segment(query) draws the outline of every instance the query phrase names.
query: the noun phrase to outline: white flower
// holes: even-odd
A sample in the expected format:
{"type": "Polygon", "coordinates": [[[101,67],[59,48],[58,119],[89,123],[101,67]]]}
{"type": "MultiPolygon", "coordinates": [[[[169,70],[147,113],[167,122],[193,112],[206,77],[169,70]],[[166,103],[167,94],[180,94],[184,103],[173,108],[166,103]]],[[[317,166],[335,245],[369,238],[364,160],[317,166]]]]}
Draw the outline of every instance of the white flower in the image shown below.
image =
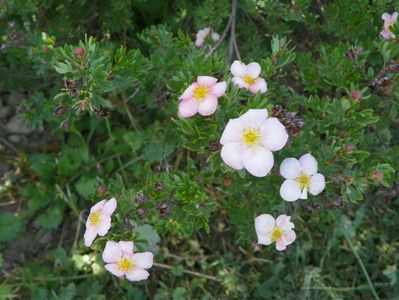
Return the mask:
{"type": "Polygon", "coordinates": [[[216,42],[217,41],[220,39],[220,35],[218,33],[214,32],[213,32],[211,27],[206,27],[206,28],[199,30],[197,34],[196,35],[195,45],[198,47],[201,47],[205,40],[207,36],[211,33],[211,39],[216,42]]]}
{"type": "Polygon", "coordinates": [[[237,60],[231,65],[231,72],[234,76],[232,80],[233,83],[241,88],[244,88],[248,90],[252,93],[255,94],[259,92],[264,94],[267,90],[267,84],[265,80],[259,77],[261,72],[261,68],[259,64],[255,62],[253,62],[247,65],[237,60]]]}
{"type": "Polygon", "coordinates": [[[286,158],[282,163],[280,167],[280,174],[286,179],[280,189],[280,194],[283,199],[287,201],[295,201],[299,199],[307,199],[307,193],[309,192],[313,195],[318,195],[325,189],[325,178],[322,174],[318,173],[317,174],[318,166],[316,159],[309,153],[304,155],[298,160],[294,158],[286,158]]]}
{"type": "Polygon", "coordinates": [[[296,226],[290,221],[290,217],[284,214],[277,217],[275,221],[274,217],[268,214],[263,214],[255,218],[255,228],[258,240],[258,244],[269,245],[274,242],[276,242],[276,249],[280,251],[285,250],[288,245],[294,242],[296,238],[296,234],[292,229],[296,226]]]}
{"type": "Polygon", "coordinates": [[[260,177],[266,176],[272,168],[274,163],[274,159],[272,151],[278,151],[284,147],[288,139],[288,135],[285,128],[277,118],[268,118],[268,113],[266,109],[249,109],[246,113],[235,119],[230,119],[223,132],[220,142],[223,146],[221,152],[221,157],[226,164],[234,169],[240,170],[244,168],[250,173],[255,176],[260,177]]]}
{"type": "Polygon", "coordinates": [[[152,268],[153,262],[153,255],[151,252],[135,253],[133,251],[134,245],[132,241],[120,241],[117,243],[113,241],[107,241],[105,248],[102,255],[103,260],[106,262],[105,268],[114,275],[120,277],[125,276],[128,280],[133,281],[139,281],[147,279],[150,275],[146,269],[152,268]]]}

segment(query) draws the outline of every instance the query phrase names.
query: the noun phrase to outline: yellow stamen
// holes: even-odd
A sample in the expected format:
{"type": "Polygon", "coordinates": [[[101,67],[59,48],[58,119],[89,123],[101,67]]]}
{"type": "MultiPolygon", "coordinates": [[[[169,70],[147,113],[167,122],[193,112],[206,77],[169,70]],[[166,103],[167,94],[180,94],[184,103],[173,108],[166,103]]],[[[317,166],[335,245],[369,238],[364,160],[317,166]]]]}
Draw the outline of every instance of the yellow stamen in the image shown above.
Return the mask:
{"type": "Polygon", "coordinates": [[[205,99],[205,98],[208,94],[208,89],[205,85],[201,85],[194,89],[193,95],[194,94],[194,99],[201,101],[205,99]]]}
{"type": "Polygon", "coordinates": [[[100,222],[101,217],[101,213],[99,212],[95,212],[91,214],[90,214],[89,218],[89,222],[93,225],[98,225],[100,222]]]}
{"type": "Polygon", "coordinates": [[[248,74],[247,74],[243,76],[243,81],[249,85],[251,86],[252,85],[255,83],[255,79],[251,76],[248,74]]]}
{"type": "Polygon", "coordinates": [[[125,272],[125,273],[129,271],[133,268],[134,265],[133,265],[132,261],[126,258],[122,258],[122,259],[118,261],[117,265],[120,271],[125,272]]]}
{"type": "Polygon", "coordinates": [[[276,226],[277,227],[274,227],[271,233],[271,238],[272,242],[275,242],[279,240],[283,237],[283,232],[280,228],[276,226]]]}
{"type": "Polygon", "coordinates": [[[296,178],[296,180],[299,184],[302,191],[304,188],[308,188],[310,184],[310,176],[306,174],[302,173],[296,178]]]}
{"type": "Polygon", "coordinates": [[[259,144],[260,140],[260,134],[259,130],[254,128],[250,127],[243,132],[243,141],[246,145],[251,146],[258,144],[259,144]]]}

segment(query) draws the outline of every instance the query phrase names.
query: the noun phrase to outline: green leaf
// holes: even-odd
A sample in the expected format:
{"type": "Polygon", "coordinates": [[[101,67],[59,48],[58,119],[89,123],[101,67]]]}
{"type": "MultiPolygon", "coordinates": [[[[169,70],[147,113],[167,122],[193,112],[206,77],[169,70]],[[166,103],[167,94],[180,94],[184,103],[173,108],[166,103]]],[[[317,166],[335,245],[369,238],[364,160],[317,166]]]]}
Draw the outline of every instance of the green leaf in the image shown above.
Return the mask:
{"type": "Polygon", "coordinates": [[[0,215],[0,242],[8,242],[15,239],[21,235],[23,231],[24,227],[24,224],[20,217],[11,213],[7,212],[1,212],[0,215]]]}

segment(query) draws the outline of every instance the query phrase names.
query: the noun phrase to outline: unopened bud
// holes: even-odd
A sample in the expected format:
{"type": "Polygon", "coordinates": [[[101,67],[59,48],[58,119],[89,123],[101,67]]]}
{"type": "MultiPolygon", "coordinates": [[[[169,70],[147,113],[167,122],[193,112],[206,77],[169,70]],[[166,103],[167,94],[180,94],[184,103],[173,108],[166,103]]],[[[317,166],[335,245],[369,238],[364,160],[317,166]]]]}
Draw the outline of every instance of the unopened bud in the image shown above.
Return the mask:
{"type": "Polygon", "coordinates": [[[148,216],[149,212],[148,210],[143,208],[139,208],[137,211],[138,215],[140,219],[143,219],[148,216]]]}
{"type": "Polygon", "coordinates": [[[83,48],[79,47],[77,49],[76,47],[73,53],[76,57],[80,57],[80,58],[84,56],[85,52],[83,48]]]}
{"type": "Polygon", "coordinates": [[[65,120],[61,122],[59,126],[59,128],[64,129],[66,131],[68,131],[70,126],[69,121],[67,120],[65,120]]]}
{"type": "Polygon", "coordinates": [[[103,195],[107,193],[107,187],[105,185],[101,185],[97,188],[99,189],[97,190],[99,195],[103,195]]]}
{"type": "Polygon", "coordinates": [[[141,192],[137,193],[137,194],[135,198],[135,202],[140,205],[144,203],[147,199],[147,197],[141,192]]]}
{"type": "Polygon", "coordinates": [[[67,108],[65,106],[59,105],[54,109],[53,114],[57,116],[61,116],[65,114],[67,110],[67,108]]]}
{"type": "Polygon", "coordinates": [[[163,191],[164,187],[164,185],[163,181],[160,181],[160,180],[156,182],[155,185],[155,189],[158,193],[159,192],[163,191]]]}
{"type": "Polygon", "coordinates": [[[355,101],[359,101],[361,100],[363,96],[361,92],[359,91],[353,91],[351,94],[351,99],[355,101]]]}
{"type": "Polygon", "coordinates": [[[351,153],[354,149],[354,146],[349,144],[348,144],[344,146],[344,152],[347,154],[351,153]]]}
{"type": "Polygon", "coordinates": [[[373,175],[375,182],[378,182],[379,183],[383,181],[383,174],[380,170],[376,170],[373,175]]]}

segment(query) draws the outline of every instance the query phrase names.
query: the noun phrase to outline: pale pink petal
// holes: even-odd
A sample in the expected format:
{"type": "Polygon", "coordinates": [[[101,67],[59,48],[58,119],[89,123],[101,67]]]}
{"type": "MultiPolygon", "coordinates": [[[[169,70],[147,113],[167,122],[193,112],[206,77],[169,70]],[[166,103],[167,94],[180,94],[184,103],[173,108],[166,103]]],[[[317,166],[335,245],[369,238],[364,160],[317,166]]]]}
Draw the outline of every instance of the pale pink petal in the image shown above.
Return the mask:
{"type": "Polygon", "coordinates": [[[383,38],[383,39],[387,40],[394,39],[395,37],[395,35],[388,29],[383,29],[380,33],[380,34],[383,38]]]}
{"type": "Polygon", "coordinates": [[[235,61],[234,61],[230,68],[231,72],[234,76],[240,77],[244,76],[247,72],[247,66],[243,63],[237,60],[235,61]]]}
{"type": "Polygon", "coordinates": [[[94,212],[96,212],[102,209],[103,205],[105,204],[106,200],[103,200],[97,203],[93,206],[92,206],[90,210],[90,214],[94,212]]]}
{"type": "Polygon", "coordinates": [[[248,89],[249,87],[250,86],[239,77],[233,77],[232,80],[233,84],[241,88],[245,88],[248,89]]]}
{"type": "Polygon", "coordinates": [[[232,168],[237,170],[241,170],[244,167],[242,159],[242,148],[241,143],[237,142],[231,142],[233,143],[228,143],[223,146],[221,152],[221,157],[226,164],[232,168]]]}
{"type": "Polygon", "coordinates": [[[268,245],[272,243],[271,237],[270,235],[275,225],[275,220],[272,215],[267,214],[263,214],[255,218],[255,229],[258,240],[258,243],[261,244],[268,245]]]}
{"type": "Polygon", "coordinates": [[[206,28],[199,30],[197,34],[196,33],[196,38],[195,45],[198,47],[200,47],[204,41],[205,37],[206,38],[210,31],[210,27],[206,27],[206,28]]]}
{"type": "Polygon", "coordinates": [[[179,100],[189,100],[193,98],[193,93],[196,87],[197,89],[198,85],[197,83],[192,83],[184,92],[179,98],[179,100]]]}
{"type": "Polygon", "coordinates": [[[263,122],[260,128],[261,138],[262,145],[268,149],[272,151],[277,151],[282,149],[286,144],[288,140],[288,135],[284,125],[276,118],[269,118],[263,122]]]}
{"type": "Polygon", "coordinates": [[[220,39],[220,35],[218,33],[214,32],[211,34],[212,41],[213,40],[214,41],[218,41],[220,39]]]}
{"type": "Polygon", "coordinates": [[[310,181],[309,192],[314,195],[318,195],[319,194],[324,190],[325,186],[325,178],[323,174],[317,173],[312,176],[310,181]]]}
{"type": "Polygon", "coordinates": [[[179,116],[186,118],[190,117],[194,115],[198,112],[198,101],[195,100],[195,99],[191,99],[189,100],[185,100],[180,102],[178,108],[179,116]]]}
{"type": "Polygon", "coordinates": [[[385,21],[390,19],[391,17],[391,15],[387,13],[383,13],[382,16],[382,20],[384,20],[385,21]]]}
{"type": "Polygon", "coordinates": [[[197,79],[197,83],[200,85],[204,85],[209,88],[213,86],[217,81],[219,79],[209,76],[198,76],[197,79]]]}
{"type": "Polygon", "coordinates": [[[239,117],[239,119],[243,121],[244,125],[245,129],[246,128],[250,127],[259,128],[267,118],[268,117],[268,113],[267,109],[249,109],[248,111],[239,117]]]}
{"type": "Polygon", "coordinates": [[[218,99],[215,95],[211,94],[207,94],[209,95],[203,100],[198,103],[198,113],[204,116],[208,116],[214,113],[216,110],[218,106],[218,99]]]}
{"type": "Polygon", "coordinates": [[[107,264],[103,267],[111,273],[116,276],[121,277],[126,274],[124,272],[120,270],[117,264],[107,264]]]}
{"type": "Polygon", "coordinates": [[[126,274],[126,278],[131,281],[137,281],[146,280],[149,276],[150,275],[146,270],[139,268],[134,268],[134,269],[127,273],[126,274]]]}
{"type": "Polygon", "coordinates": [[[103,213],[109,216],[111,216],[115,210],[117,206],[117,202],[115,198],[112,198],[106,202],[103,207],[102,210],[103,213]]]}
{"type": "Polygon", "coordinates": [[[253,62],[247,65],[247,70],[248,74],[250,74],[252,78],[258,78],[261,72],[261,68],[259,64],[255,62],[253,62]]]}
{"type": "Polygon", "coordinates": [[[312,155],[308,153],[300,157],[299,160],[300,163],[302,168],[302,172],[309,175],[312,175],[316,173],[318,168],[318,164],[316,160],[312,155]]]}
{"type": "Polygon", "coordinates": [[[134,265],[140,268],[147,269],[152,267],[153,263],[153,254],[150,252],[144,252],[142,253],[138,253],[134,254],[132,259],[134,265]]]}
{"type": "Polygon", "coordinates": [[[308,197],[308,192],[306,187],[304,188],[303,189],[299,198],[300,199],[304,199],[305,201],[308,197]]]}
{"type": "Polygon", "coordinates": [[[86,247],[90,247],[92,244],[97,235],[97,231],[95,227],[90,226],[88,227],[87,227],[85,232],[84,235],[84,243],[86,247]]]}
{"type": "Polygon", "coordinates": [[[242,133],[244,129],[243,124],[243,122],[238,118],[236,119],[230,119],[225,128],[221,137],[220,142],[223,146],[227,143],[234,142],[240,142],[242,139],[242,133]]]}
{"type": "Polygon", "coordinates": [[[100,221],[100,222],[97,227],[97,229],[98,235],[102,236],[106,235],[109,230],[111,226],[111,217],[106,215],[102,215],[100,221]]]}
{"type": "Polygon", "coordinates": [[[199,38],[197,37],[195,41],[195,46],[197,47],[201,47],[204,41],[204,39],[203,38],[199,38]]]}
{"type": "Polygon", "coordinates": [[[244,150],[243,155],[243,162],[244,166],[248,172],[254,176],[259,177],[263,177],[267,175],[273,167],[274,161],[273,155],[271,151],[263,147],[259,146],[260,147],[251,147],[244,150]]]}
{"type": "Polygon", "coordinates": [[[295,201],[299,199],[301,195],[301,190],[298,182],[294,180],[289,179],[284,181],[280,188],[280,195],[285,201],[289,201],[290,202],[295,201]]]}
{"type": "Polygon", "coordinates": [[[284,232],[283,237],[285,241],[286,245],[292,244],[295,240],[296,239],[296,235],[294,231],[292,230],[288,230],[284,232]]]}
{"type": "Polygon", "coordinates": [[[106,245],[102,254],[102,259],[103,257],[104,262],[114,264],[112,263],[116,263],[121,259],[122,255],[122,250],[119,244],[113,241],[107,241],[106,245]]]}
{"type": "Polygon", "coordinates": [[[249,87],[249,91],[254,94],[259,93],[257,92],[264,93],[267,91],[267,85],[266,81],[262,78],[257,78],[259,79],[256,79],[254,84],[249,87]]]}
{"type": "Polygon", "coordinates": [[[280,251],[282,251],[286,249],[286,243],[284,239],[284,238],[281,239],[276,242],[276,249],[280,251]]]}
{"type": "Polygon", "coordinates": [[[133,251],[134,245],[132,241],[120,241],[119,244],[120,247],[124,256],[129,256],[133,255],[133,251]]]}
{"type": "Polygon", "coordinates": [[[280,166],[280,174],[286,179],[294,179],[298,177],[300,175],[302,167],[298,160],[294,158],[287,158],[285,159],[284,159],[280,166]]]}
{"type": "Polygon", "coordinates": [[[209,93],[210,93],[218,97],[220,97],[224,95],[227,87],[226,81],[222,81],[222,82],[217,83],[210,88],[209,93]]]}
{"type": "Polygon", "coordinates": [[[276,225],[283,230],[290,230],[295,227],[293,223],[290,221],[291,217],[284,214],[283,215],[279,215],[276,220],[276,225]]]}

